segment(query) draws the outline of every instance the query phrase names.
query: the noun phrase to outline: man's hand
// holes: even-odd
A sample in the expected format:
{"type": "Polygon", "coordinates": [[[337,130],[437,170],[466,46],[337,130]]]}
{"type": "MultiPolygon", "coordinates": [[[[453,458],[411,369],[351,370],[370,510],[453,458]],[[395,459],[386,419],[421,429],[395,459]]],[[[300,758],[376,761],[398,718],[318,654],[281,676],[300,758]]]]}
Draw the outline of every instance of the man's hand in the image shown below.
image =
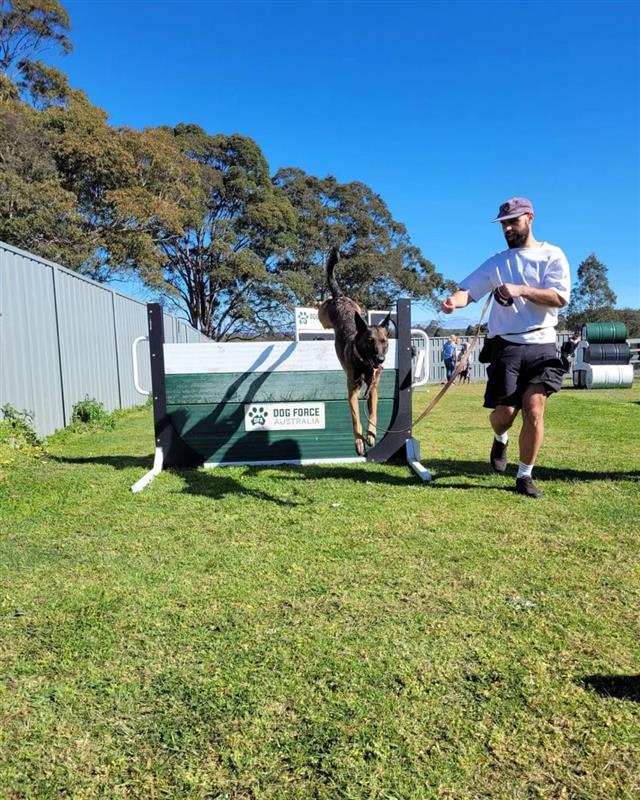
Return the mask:
{"type": "Polygon", "coordinates": [[[539,305],[557,308],[561,308],[568,304],[554,289],[543,289],[531,287],[525,284],[518,284],[506,283],[498,287],[503,296],[512,298],[521,297],[539,305]]]}
{"type": "Polygon", "coordinates": [[[448,315],[458,308],[464,308],[469,302],[469,295],[467,291],[460,289],[444,300],[441,306],[442,311],[448,315]]]}
{"type": "Polygon", "coordinates": [[[522,290],[527,287],[523,285],[518,285],[510,283],[506,283],[498,287],[503,297],[508,298],[513,298],[518,297],[522,295],[522,290]]]}
{"type": "Polygon", "coordinates": [[[455,310],[456,306],[455,305],[452,297],[449,297],[444,300],[441,307],[443,312],[447,314],[451,313],[455,310]]]}

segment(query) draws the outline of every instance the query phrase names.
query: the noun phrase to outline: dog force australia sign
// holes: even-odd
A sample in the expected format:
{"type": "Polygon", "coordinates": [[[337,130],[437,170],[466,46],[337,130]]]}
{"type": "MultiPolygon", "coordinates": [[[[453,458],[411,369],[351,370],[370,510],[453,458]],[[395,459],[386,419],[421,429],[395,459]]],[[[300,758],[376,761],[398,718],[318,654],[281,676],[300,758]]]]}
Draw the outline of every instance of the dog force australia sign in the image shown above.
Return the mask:
{"type": "Polygon", "coordinates": [[[321,430],[325,428],[325,404],[321,402],[303,402],[299,403],[257,403],[245,404],[244,425],[245,431],[316,430],[321,430]]]}
{"type": "Polygon", "coordinates": [[[295,321],[297,329],[300,331],[310,332],[323,331],[324,329],[319,320],[318,313],[318,309],[310,307],[295,307],[295,321]]]}

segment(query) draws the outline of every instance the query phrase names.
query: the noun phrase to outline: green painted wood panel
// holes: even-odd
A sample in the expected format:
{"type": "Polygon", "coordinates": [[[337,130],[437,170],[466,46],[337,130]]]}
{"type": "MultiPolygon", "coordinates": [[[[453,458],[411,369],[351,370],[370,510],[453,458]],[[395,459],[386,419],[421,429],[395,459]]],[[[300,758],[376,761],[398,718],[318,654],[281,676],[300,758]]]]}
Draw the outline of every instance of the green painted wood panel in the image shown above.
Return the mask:
{"type": "MultiPolygon", "coordinates": [[[[244,403],[221,403],[214,405],[199,404],[168,405],[167,409],[174,428],[188,445],[201,456],[204,463],[310,459],[327,458],[346,458],[355,456],[350,412],[346,399],[325,402],[325,425],[325,430],[280,431],[264,431],[260,430],[248,432],[244,430],[244,403]]],[[[378,406],[378,428],[386,428],[390,425],[394,402],[389,399],[381,399],[378,406]]],[[[360,410],[363,427],[366,431],[366,409],[361,401],[360,410]]],[[[384,434],[380,429],[378,439],[384,434]]]]}
{"type": "MultiPolygon", "coordinates": [[[[166,375],[165,380],[168,405],[181,405],[256,402],[294,402],[324,400],[343,400],[346,404],[347,392],[346,377],[342,371],[309,371],[305,372],[290,372],[177,374],[166,375]]],[[[382,372],[379,388],[379,397],[390,399],[396,396],[397,370],[389,369],[382,372]]]]}

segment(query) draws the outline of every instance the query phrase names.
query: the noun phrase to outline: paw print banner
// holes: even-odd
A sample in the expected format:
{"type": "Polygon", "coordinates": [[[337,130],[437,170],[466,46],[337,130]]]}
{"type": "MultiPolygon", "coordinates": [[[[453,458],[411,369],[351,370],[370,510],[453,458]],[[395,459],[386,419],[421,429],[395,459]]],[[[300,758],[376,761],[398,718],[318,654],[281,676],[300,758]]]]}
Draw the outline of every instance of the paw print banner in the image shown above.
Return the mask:
{"type": "Polygon", "coordinates": [[[299,403],[258,403],[244,404],[244,428],[246,432],[292,430],[321,430],[325,428],[325,404],[321,402],[303,402],[299,403]]]}
{"type": "Polygon", "coordinates": [[[323,329],[318,317],[318,311],[316,308],[308,307],[296,307],[295,312],[296,324],[300,330],[312,330],[323,329]]]}

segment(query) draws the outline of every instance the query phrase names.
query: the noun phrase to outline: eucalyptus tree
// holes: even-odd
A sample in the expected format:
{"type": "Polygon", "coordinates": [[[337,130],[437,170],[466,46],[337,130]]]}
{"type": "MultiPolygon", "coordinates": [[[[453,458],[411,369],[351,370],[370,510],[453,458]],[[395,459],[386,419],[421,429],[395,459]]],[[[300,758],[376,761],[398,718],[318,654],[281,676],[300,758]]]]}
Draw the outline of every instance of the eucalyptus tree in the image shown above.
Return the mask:
{"type": "Polygon", "coordinates": [[[32,63],[35,56],[52,47],[59,48],[66,54],[72,51],[72,43],[68,36],[70,28],[70,19],[64,7],[56,0],[0,0],[0,72],[9,76],[14,83],[19,84],[32,63]]]}
{"type": "Polygon", "coordinates": [[[583,260],[578,267],[577,274],[578,279],[571,295],[570,313],[576,313],[606,307],[613,307],[617,299],[609,284],[607,275],[608,269],[597,257],[595,253],[591,253],[588,257],[583,260]]]}
{"type": "Polygon", "coordinates": [[[70,27],[68,14],[57,0],[0,0],[0,237],[6,241],[86,273],[97,279],[106,279],[127,260],[122,254],[139,242],[126,226],[118,226],[118,213],[114,205],[115,191],[130,186],[135,176],[134,165],[116,130],[108,125],[106,113],[91,104],[83,92],[71,87],[64,73],[36,59],[43,51],[54,48],[68,54],[72,47],[68,34],[70,27]]]}
{"type": "Polygon", "coordinates": [[[284,192],[271,183],[268,165],[259,147],[252,139],[239,135],[209,134],[197,125],[181,124],[173,128],[158,129],[155,143],[145,156],[138,154],[138,163],[152,164],[157,143],[172,140],[179,155],[173,162],[180,175],[157,175],[151,191],[154,198],[181,185],[180,197],[171,198],[171,208],[178,213],[149,217],[145,225],[156,245],[158,257],[151,268],[143,267],[143,275],[149,284],[169,292],[176,302],[186,308],[190,323],[215,339],[255,335],[261,331],[273,329],[282,315],[283,292],[274,279],[272,264],[291,243],[297,217],[284,192]]]}
{"type": "Polygon", "coordinates": [[[68,53],[72,48],[67,34],[70,26],[68,14],[56,0],[0,0],[0,239],[53,259],[62,261],[76,267],[93,251],[84,234],[81,217],[77,212],[74,193],[63,185],[52,150],[52,136],[42,125],[42,118],[36,111],[35,97],[48,102],[55,97],[59,100],[68,87],[61,73],[48,69],[34,58],[44,50],[53,47],[68,53]]]}
{"type": "Polygon", "coordinates": [[[341,184],[332,175],[322,179],[307,174],[301,169],[287,168],[278,170],[273,180],[275,186],[283,190],[298,214],[298,223],[294,242],[279,259],[277,272],[283,289],[289,293],[293,302],[308,303],[322,300],[326,293],[324,265],[329,248],[338,246],[343,257],[338,266],[338,280],[343,291],[367,308],[386,308],[400,295],[435,304],[442,293],[449,288],[449,284],[433,265],[411,241],[405,226],[394,219],[383,199],[364,183],[356,182],[341,184]]]}

